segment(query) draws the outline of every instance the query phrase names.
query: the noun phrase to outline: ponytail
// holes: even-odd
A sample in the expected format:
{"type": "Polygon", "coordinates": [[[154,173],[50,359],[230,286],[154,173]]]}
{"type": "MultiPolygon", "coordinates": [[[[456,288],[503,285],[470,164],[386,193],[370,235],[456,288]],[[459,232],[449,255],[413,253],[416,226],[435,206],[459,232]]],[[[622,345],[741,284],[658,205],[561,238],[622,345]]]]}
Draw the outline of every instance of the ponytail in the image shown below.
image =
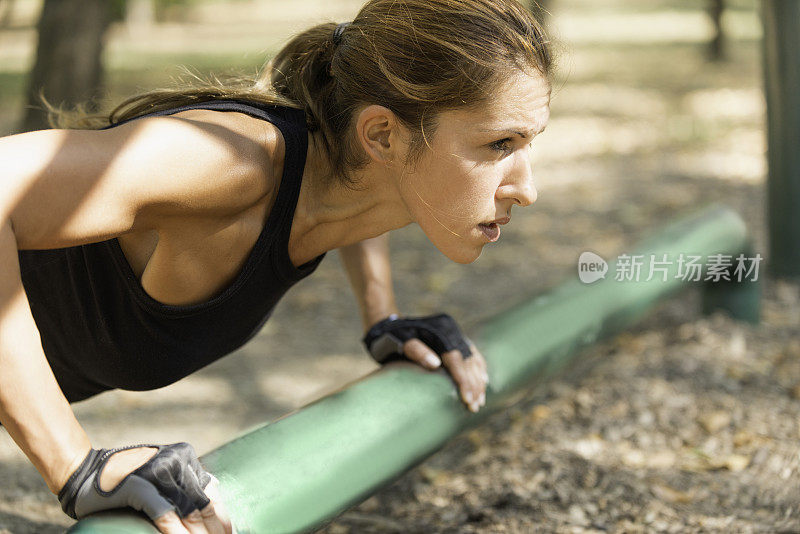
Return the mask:
{"type": "Polygon", "coordinates": [[[322,133],[321,142],[330,161],[332,173],[348,182],[348,169],[358,168],[366,163],[362,154],[351,146],[353,140],[344,135],[349,125],[355,102],[350,102],[341,96],[341,87],[332,66],[334,56],[343,45],[348,24],[324,23],[313,27],[293,37],[267,65],[266,70],[261,79],[262,86],[269,87],[279,95],[297,104],[306,111],[307,125],[310,131],[322,133]]]}

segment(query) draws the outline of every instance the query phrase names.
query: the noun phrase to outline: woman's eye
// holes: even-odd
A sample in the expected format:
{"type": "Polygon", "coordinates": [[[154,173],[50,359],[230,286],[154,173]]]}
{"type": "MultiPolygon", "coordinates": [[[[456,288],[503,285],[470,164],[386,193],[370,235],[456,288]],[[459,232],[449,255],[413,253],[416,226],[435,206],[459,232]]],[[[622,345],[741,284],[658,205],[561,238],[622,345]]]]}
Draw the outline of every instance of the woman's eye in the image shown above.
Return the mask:
{"type": "Polygon", "coordinates": [[[490,147],[494,150],[501,152],[506,155],[510,154],[513,150],[511,143],[511,138],[507,138],[491,143],[490,147]]]}

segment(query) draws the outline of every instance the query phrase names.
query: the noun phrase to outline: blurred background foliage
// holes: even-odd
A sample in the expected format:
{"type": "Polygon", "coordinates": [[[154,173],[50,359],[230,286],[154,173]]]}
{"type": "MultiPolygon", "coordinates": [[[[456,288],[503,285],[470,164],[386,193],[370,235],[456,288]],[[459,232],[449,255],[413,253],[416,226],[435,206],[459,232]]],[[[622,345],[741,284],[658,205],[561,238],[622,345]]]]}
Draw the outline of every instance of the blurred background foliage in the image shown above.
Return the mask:
{"type": "MultiPolygon", "coordinates": [[[[471,266],[455,264],[437,252],[415,224],[392,233],[392,265],[400,310],[421,315],[445,310],[457,317],[467,330],[519,300],[559,283],[582,251],[591,250],[609,259],[680,212],[715,200],[732,206],[748,221],[758,251],[766,250],[764,187],[767,175],[761,27],[757,0],[725,0],[688,0],[548,0],[545,4],[558,58],[548,128],[533,144],[534,172],[539,198],[533,208],[517,212],[502,239],[471,266]]],[[[709,458],[727,458],[730,451],[749,456],[760,443],[739,445],[727,428],[711,435],[680,406],[692,407],[701,421],[719,410],[741,415],[741,429],[773,440],[775,459],[796,458],[797,402],[782,392],[800,391],[797,345],[785,346],[790,332],[796,340],[800,290],[786,284],[765,308],[766,329],[743,334],[736,327],[707,323],[691,324],[691,295],[678,297],[687,307],[676,310],[674,321],[655,315],[653,331],[600,351],[602,358],[620,356],[591,390],[597,407],[631,406],[623,412],[607,411],[608,428],[619,436],[599,443],[609,452],[599,461],[576,460],[573,445],[596,430],[594,412],[585,411],[586,387],[573,396],[557,393],[552,417],[522,437],[539,436],[537,447],[564,446],[542,486],[560,487],[570,469],[577,473],[567,495],[585,494],[585,465],[626,494],[664,506],[663,489],[648,497],[646,482],[653,474],[670,481],[675,465],[629,467],[618,446],[629,446],[641,458],[664,458],[660,436],[680,441],[671,454],[709,450],[709,458]],[[664,407],[667,424],[656,433],[649,422],[664,407]],[[646,486],[642,492],[630,491],[632,480],[646,486]],[[679,319],[688,321],[676,332],[670,325],[679,319]],[[558,402],[575,411],[563,416],[558,402]],[[661,399],[680,401],[676,409],[661,399]]],[[[82,424],[101,447],[128,442],[190,442],[200,451],[210,450],[251,425],[276,418],[375,370],[359,343],[360,319],[339,263],[330,259],[309,279],[292,290],[251,344],[179,383],[147,394],[113,391],[75,407],[82,424]]],[[[169,84],[187,67],[198,73],[256,73],[292,34],[318,22],[351,20],[365,0],[189,0],[152,2],[148,0],[80,0],[83,20],[89,3],[100,1],[110,9],[100,43],[104,79],[97,98],[110,106],[133,94],[169,84]]],[[[778,507],[775,495],[794,486],[771,471],[772,457],[758,452],[750,470],[674,474],[688,485],[712,489],[692,503],[677,503],[670,520],[706,521],[703,531],[724,514],[747,516],[756,530],[791,511],[778,507]]],[[[0,136],[17,130],[23,118],[30,75],[36,62],[43,0],[0,0],[0,136]]],[[[0,435],[0,495],[0,533],[56,534],[71,522],[7,435],[0,435]]],[[[507,474],[536,480],[541,448],[515,464],[500,463],[493,479],[452,478],[473,497],[509,510],[507,495],[525,485],[502,478],[507,474]]],[[[396,512],[373,514],[406,524],[426,509],[433,524],[465,501],[463,489],[454,490],[452,500],[426,499],[401,487],[384,500],[396,512]]],[[[644,504],[632,513],[629,500],[611,498],[623,531],[648,530],[644,504]]],[[[497,433],[501,442],[491,456],[515,450],[521,435],[497,433]]],[[[83,34],[64,18],[53,25],[74,39],[83,34]]],[[[529,518],[535,498],[513,498],[521,507],[518,516],[529,518]]],[[[542,529],[554,528],[571,509],[558,509],[542,529]]],[[[364,533],[366,506],[351,531],[364,533]]],[[[59,58],[49,72],[72,72],[59,58]]],[[[717,531],[747,531],[747,526],[726,524],[717,531]]],[[[472,465],[484,472],[487,457],[478,455],[472,465]]],[[[553,499],[552,504],[571,505],[570,499],[553,499]]]]}
{"type": "Polygon", "coordinates": [[[169,84],[186,67],[198,73],[256,72],[290,35],[315,21],[344,20],[355,15],[362,2],[350,0],[327,2],[316,0],[298,0],[290,3],[272,0],[0,0],[0,135],[45,127],[35,96],[43,86],[46,97],[55,103],[71,104],[93,101],[96,107],[106,108],[132,94],[169,84]]]}
{"type": "MultiPolygon", "coordinates": [[[[200,73],[238,71],[254,74],[291,34],[314,22],[351,19],[363,2],[359,0],[294,0],[290,3],[277,0],[0,0],[0,134],[47,127],[37,105],[37,92],[43,87],[47,98],[70,105],[88,101],[101,108],[127,95],[163,85],[180,72],[178,65],[185,65],[200,73]]],[[[641,28],[657,25],[654,37],[670,47],[694,40],[697,51],[712,60],[725,60],[726,51],[722,29],[723,18],[728,31],[734,39],[756,37],[755,0],[679,0],[655,0],[645,3],[620,0],[606,2],[542,0],[528,4],[546,22],[550,11],[557,12],[566,6],[582,18],[602,10],[607,16],[613,13],[648,16],[650,21],[641,28]],[[669,36],[658,38],[666,30],[669,36]]],[[[592,34],[619,33],[621,43],[635,27],[618,28],[607,22],[596,28],[575,27],[567,20],[567,35],[556,33],[556,38],[592,38],[592,34]]],[[[644,22],[631,19],[629,25],[644,22]]]]}

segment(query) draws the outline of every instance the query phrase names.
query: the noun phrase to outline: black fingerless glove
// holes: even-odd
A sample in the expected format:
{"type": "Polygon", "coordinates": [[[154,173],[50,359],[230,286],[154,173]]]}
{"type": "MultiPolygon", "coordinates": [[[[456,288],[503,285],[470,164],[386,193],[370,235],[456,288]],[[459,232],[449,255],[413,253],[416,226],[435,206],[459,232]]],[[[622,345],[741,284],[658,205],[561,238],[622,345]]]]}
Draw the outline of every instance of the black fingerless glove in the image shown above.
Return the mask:
{"type": "Polygon", "coordinates": [[[414,338],[419,339],[440,355],[451,350],[459,349],[465,359],[471,356],[468,337],[464,336],[454,319],[448,314],[442,313],[428,316],[418,317],[396,318],[392,316],[378,322],[369,329],[362,340],[371,356],[381,365],[394,360],[403,359],[403,345],[405,341],[414,338]]]}
{"type": "Polygon", "coordinates": [[[107,509],[129,507],[142,511],[152,520],[175,509],[180,517],[184,517],[195,510],[204,508],[210,502],[203,490],[213,478],[201,465],[192,446],[187,443],[177,443],[170,445],[136,445],[112,449],[92,449],[78,468],[70,477],[58,495],[63,511],[75,520],[95,512],[107,509]],[[99,486],[99,477],[108,460],[114,453],[140,447],[154,447],[159,451],[144,464],[129,474],[111,491],[103,491],[99,486]]]}

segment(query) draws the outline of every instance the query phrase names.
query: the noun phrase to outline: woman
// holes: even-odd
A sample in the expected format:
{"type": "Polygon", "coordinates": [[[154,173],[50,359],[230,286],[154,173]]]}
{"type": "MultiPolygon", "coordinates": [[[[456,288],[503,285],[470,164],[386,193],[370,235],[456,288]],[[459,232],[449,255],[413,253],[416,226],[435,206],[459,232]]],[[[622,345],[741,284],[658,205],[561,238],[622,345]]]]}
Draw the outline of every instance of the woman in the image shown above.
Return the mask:
{"type": "Polygon", "coordinates": [[[351,23],[318,25],[292,39],[256,80],[153,92],[128,100],[108,116],[73,115],[51,108],[54,129],[0,138],[0,157],[4,163],[0,241],[0,420],[74,518],[112,507],[130,506],[145,511],[161,532],[230,532],[231,526],[214,497],[214,487],[188,443],[94,450],[68,404],[111,388],[146,390],[172,383],[241,346],[260,329],[285,291],[315,270],[328,250],[339,249],[361,308],[367,348],[380,363],[403,356],[431,370],[443,364],[456,383],[463,401],[475,412],[485,401],[486,363],[448,315],[398,318],[391,287],[385,232],[416,222],[442,254],[459,263],[473,262],[487,243],[496,241],[513,205],[528,206],[536,200],[527,148],[548,121],[551,59],[548,45],[538,24],[516,0],[370,0],[351,23]]]}

